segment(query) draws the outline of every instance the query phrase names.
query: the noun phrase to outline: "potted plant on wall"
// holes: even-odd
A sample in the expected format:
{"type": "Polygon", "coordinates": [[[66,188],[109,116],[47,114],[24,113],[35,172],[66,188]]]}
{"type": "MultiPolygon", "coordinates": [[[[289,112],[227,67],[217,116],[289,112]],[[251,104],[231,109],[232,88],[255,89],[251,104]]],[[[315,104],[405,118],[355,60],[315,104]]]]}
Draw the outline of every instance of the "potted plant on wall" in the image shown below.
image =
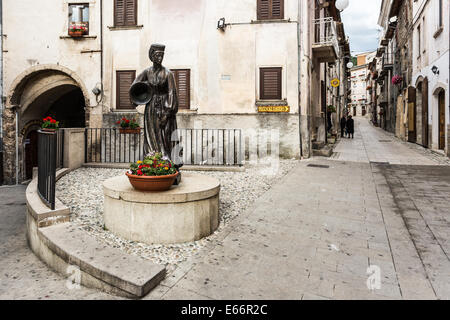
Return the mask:
{"type": "Polygon", "coordinates": [[[57,121],[49,116],[43,119],[43,121],[42,126],[41,124],[42,131],[53,132],[55,132],[59,127],[59,121],[57,121]]]}
{"type": "Polygon", "coordinates": [[[74,25],[70,25],[69,30],[69,35],[72,37],[80,37],[84,35],[86,33],[87,29],[84,25],[72,24],[74,25]]]}
{"type": "Polygon", "coordinates": [[[130,164],[130,169],[126,174],[132,186],[136,189],[142,191],[166,191],[172,186],[179,173],[174,164],[170,159],[163,157],[162,153],[151,153],[145,157],[143,161],[139,161],[130,164]]]}
{"type": "Polygon", "coordinates": [[[120,125],[120,133],[125,134],[138,134],[140,133],[140,129],[139,125],[136,121],[135,119],[128,119],[124,117],[120,120],[115,123],[119,125],[120,125]]]}
{"type": "Polygon", "coordinates": [[[327,108],[328,112],[331,113],[336,113],[336,107],[332,105],[329,105],[327,108]]]}
{"type": "Polygon", "coordinates": [[[395,85],[399,85],[401,84],[403,80],[402,76],[398,75],[394,75],[392,78],[392,84],[395,85]]]}

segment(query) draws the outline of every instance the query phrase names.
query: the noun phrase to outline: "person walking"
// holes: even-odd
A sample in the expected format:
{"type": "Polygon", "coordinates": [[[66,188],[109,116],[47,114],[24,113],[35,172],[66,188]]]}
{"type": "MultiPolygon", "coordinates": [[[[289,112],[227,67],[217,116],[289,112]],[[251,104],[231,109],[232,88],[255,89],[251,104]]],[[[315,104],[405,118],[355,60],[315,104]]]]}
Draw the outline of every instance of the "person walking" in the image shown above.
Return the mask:
{"type": "Polygon", "coordinates": [[[347,119],[346,119],[345,115],[343,115],[340,121],[341,133],[341,137],[345,137],[345,132],[347,119]]]}
{"type": "Polygon", "coordinates": [[[347,120],[346,125],[348,136],[350,139],[350,134],[352,139],[354,138],[354,119],[353,121],[351,114],[347,120]]]}

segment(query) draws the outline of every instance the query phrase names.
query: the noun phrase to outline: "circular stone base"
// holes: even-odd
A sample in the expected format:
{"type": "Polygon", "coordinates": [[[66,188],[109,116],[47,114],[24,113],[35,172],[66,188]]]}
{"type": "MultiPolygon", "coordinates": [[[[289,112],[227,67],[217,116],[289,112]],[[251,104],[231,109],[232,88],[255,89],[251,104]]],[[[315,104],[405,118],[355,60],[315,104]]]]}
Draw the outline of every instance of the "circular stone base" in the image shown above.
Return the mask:
{"type": "Polygon", "coordinates": [[[126,239],[151,244],[161,244],[191,242],[205,237],[211,234],[218,228],[219,220],[219,198],[220,184],[218,180],[208,176],[183,172],[180,186],[172,186],[170,190],[162,192],[146,192],[135,190],[125,175],[106,180],[103,184],[104,198],[104,215],[105,227],[113,233],[126,239]]]}

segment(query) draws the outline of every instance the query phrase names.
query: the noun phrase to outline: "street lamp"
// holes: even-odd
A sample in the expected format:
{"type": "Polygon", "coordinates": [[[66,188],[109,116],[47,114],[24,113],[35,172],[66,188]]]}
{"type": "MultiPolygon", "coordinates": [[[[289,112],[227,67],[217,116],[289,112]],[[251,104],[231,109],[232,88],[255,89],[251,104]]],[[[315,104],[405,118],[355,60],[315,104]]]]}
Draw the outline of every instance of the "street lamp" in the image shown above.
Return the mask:
{"type": "Polygon", "coordinates": [[[335,6],[339,11],[343,11],[344,10],[348,7],[349,3],[349,0],[336,0],[335,6]]]}

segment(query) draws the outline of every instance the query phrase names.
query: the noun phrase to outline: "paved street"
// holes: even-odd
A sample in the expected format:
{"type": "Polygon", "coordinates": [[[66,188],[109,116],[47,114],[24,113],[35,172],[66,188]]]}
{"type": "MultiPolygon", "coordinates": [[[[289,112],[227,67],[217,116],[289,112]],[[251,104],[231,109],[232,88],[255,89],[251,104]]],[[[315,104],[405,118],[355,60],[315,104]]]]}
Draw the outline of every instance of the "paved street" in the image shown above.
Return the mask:
{"type": "Polygon", "coordinates": [[[450,299],[450,264],[448,256],[450,225],[448,198],[450,194],[450,167],[441,165],[450,162],[441,156],[400,141],[388,133],[373,127],[364,119],[356,119],[355,139],[343,139],[336,148],[337,154],[333,160],[317,159],[300,163],[292,173],[258,200],[256,204],[229,229],[223,240],[213,246],[206,257],[187,264],[150,294],[147,298],[180,299],[202,298],[208,299],[450,299]],[[369,267],[380,271],[381,280],[380,289],[369,290],[367,284],[369,267]],[[377,164],[386,161],[396,165],[377,164]]]}
{"type": "MultiPolygon", "coordinates": [[[[332,159],[317,158],[302,162],[282,181],[260,197],[255,204],[228,226],[219,239],[210,244],[201,256],[185,262],[145,299],[450,299],[450,209],[448,200],[450,195],[450,168],[448,159],[417,146],[402,142],[378,128],[374,128],[364,119],[356,119],[355,139],[342,139],[337,146],[332,159]],[[380,289],[368,290],[367,283],[369,276],[375,286],[378,269],[380,273],[380,289]],[[367,272],[369,267],[376,272],[371,276],[367,272]]],[[[64,278],[48,270],[27,248],[24,232],[24,187],[0,188],[0,298],[5,299],[106,299],[111,297],[100,292],[84,288],[70,291],[66,289],[64,278]]]]}

